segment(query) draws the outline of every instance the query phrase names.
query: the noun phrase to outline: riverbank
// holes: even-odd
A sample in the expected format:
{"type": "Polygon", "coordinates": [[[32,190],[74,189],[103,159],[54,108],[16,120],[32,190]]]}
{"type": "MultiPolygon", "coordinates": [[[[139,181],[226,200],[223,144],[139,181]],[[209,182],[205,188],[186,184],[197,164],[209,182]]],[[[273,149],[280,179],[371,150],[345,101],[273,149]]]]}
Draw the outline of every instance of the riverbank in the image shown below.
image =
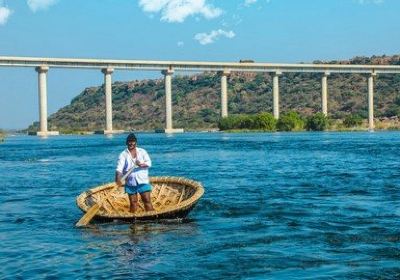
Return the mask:
{"type": "MultiPolygon", "coordinates": [[[[344,119],[335,119],[330,121],[329,127],[325,131],[339,132],[344,131],[344,132],[355,131],[368,131],[369,129],[367,120],[363,120],[361,124],[356,126],[348,127],[344,126],[344,119]]],[[[395,130],[400,130],[400,121],[399,117],[395,116],[396,117],[389,117],[375,118],[374,121],[376,131],[395,130]]],[[[201,128],[197,129],[184,129],[185,132],[195,133],[220,132],[234,132],[232,133],[241,132],[245,133],[252,132],[269,132],[272,130],[256,129],[233,129],[221,130],[217,128],[201,128]]],[[[59,131],[61,135],[91,135],[96,134],[96,131],[75,130],[69,129],[60,129],[59,131]]],[[[152,133],[156,130],[133,130],[133,132],[142,133],[152,133]]],[[[3,132],[3,134],[0,134],[0,141],[4,141],[7,133],[3,132]]],[[[28,134],[27,130],[17,131],[17,134],[28,134]]],[[[308,131],[305,129],[294,129],[293,132],[300,131],[308,131]]],[[[120,133],[126,133],[131,132],[131,130],[126,130],[120,133]]],[[[13,130],[13,135],[15,132],[13,130]]]]}
{"type": "MultiPolygon", "coordinates": [[[[368,120],[362,120],[356,125],[350,126],[345,124],[345,119],[333,119],[327,120],[325,129],[313,129],[318,131],[319,130],[337,132],[345,132],[358,131],[362,132],[371,130],[369,128],[368,120]]],[[[374,131],[381,131],[400,130],[400,121],[399,117],[395,116],[390,118],[385,117],[381,118],[374,118],[374,131]]],[[[285,132],[288,130],[281,130],[276,126],[272,129],[253,129],[245,128],[237,129],[239,128],[221,130],[224,132],[243,132],[245,133],[250,132],[274,132],[276,131],[285,132]]],[[[307,131],[306,126],[301,126],[295,128],[289,131],[296,132],[302,132],[307,131]]]]}
{"type": "Polygon", "coordinates": [[[243,114],[236,115],[232,114],[219,120],[218,125],[219,129],[225,131],[235,130],[240,131],[246,130],[263,131],[341,131],[370,130],[374,128],[378,130],[393,130],[400,129],[399,116],[375,118],[372,123],[364,117],[356,114],[352,114],[348,115],[343,118],[332,118],[320,112],[315,113],[311,115],[302,115],[294,111],[290,111],[280,115],[278,119],[270,113],[264,112],[249,115],[243,114]]]}
{"type": "MultiPolygon", "coordinates": [[[[375,118],[374,121],[374,130],[383,130],[381,131],[390,130],[400,130],[400,121],[398,117],[387,118],[385,117],[383,118],[375,118]]],[[[343,120],[333,120],[330,125],[329,129],[327,130],[332,131],[368,131],[369,129],[368,121],[364,119],[360,125],[353,126],[351,127],[347,127],[343,124],[343,120]]]]}

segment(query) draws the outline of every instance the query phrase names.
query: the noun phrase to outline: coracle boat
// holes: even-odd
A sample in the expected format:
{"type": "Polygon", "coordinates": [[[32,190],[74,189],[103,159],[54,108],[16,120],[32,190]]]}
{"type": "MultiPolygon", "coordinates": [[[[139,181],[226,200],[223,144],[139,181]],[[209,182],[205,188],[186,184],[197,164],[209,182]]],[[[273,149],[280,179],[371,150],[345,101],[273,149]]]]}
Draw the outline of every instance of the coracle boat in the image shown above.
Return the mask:
{"type": "Polygon", "coordinates": [[[150,182],[153,187],[151,194],[151,200],[155,211],[145,211],[144,206],[140,198],[138,210],[134,213],[129,212],[129,202],[128,195],[124,192],[123,188],[115,188],[115,183],[109,183],[91,189],[80,194],[76,200],[78,206],[83,212],[87,212],[89,208],[96,204],[102,205],[94,218],[94,219],[104,221],[117,219],[132,222],[136,220],[152,220],[165,219],[184,218],[194,207],[204,192],[203,186],[198,182],[181,177],[151,177],[150,182]]]}

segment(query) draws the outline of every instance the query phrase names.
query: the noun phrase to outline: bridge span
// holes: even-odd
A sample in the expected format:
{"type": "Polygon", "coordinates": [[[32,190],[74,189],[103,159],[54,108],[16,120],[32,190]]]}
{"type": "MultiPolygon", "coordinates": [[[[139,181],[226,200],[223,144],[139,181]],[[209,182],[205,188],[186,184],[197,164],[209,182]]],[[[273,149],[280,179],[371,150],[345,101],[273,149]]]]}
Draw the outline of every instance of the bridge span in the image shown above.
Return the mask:
{"type": "Polygon", "coordinates": [[[327,91],[328,77],[331,73],[359,73],[368,75],[368,121],[370,130],[374,130],[374,106],[373,102],[374,88],[374,80],[378,74],[400,74],[400,65],[371,65],[337,64],[292,64],[240,62],[211,62],[189,61],[168,61],[134,60],[90,59],[66,58],[52,58],[22,57],[0,56],[0,67],[34,67],[38,75],[39,120],[40,126],[37,135],[42,136],[57,135],[58,131],[48,131],[47,120],[47,73],[52,68],[66,68],[73,69],[77,68],[96,69],[100,70],[104,76],[104,81],[106,112],[105,111],[106,126],[103,132],[107,134],[116,133],[112,125],[112,75],[115,70],[139,70],[160,71],[164,75],[165,85],[165,109],[166,115],[164,133],[182,132],[184,130],[173,128],[172,111],[172,93],[171,86],[173,73],[181,71],[210,71],[219,72],[221,79],[221,117],[228,117],[228,104],[227,77],[233,72],[267,72],[273,74],[273,114],[275,118],[279,119],[279,76],[287,72],[304,73],[321,73],[321,111],[326,115],[328,114],[327,91]]]}

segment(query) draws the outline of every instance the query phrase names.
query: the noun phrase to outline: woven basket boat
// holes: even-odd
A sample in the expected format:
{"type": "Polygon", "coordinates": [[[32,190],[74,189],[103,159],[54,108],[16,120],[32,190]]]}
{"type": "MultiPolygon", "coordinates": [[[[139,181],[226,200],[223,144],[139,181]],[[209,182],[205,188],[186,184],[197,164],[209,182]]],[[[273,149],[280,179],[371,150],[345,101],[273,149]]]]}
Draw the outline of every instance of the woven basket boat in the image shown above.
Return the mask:
{"type": "Polygon", "coordinates": [[[140,198],[138,210],[134,213],[129,212],[129,202],[128,195],[124,192],[123,188],[114,188],[116,183],[110,183],[99,186],[82,193],[77,197],[76,201],[79,208],[85,213],[90,207],[97,203],[101,205],[100,209],[94,218],[103,221],[118,219],[126,221],[145,220],[184,218],[193,208],[204,192],[203,186],[198,182],[181,177],[151,177],[150,182],[153,187],[151,194],[152,203],[155,211],[145,211],[144,206],[140,198]]]}

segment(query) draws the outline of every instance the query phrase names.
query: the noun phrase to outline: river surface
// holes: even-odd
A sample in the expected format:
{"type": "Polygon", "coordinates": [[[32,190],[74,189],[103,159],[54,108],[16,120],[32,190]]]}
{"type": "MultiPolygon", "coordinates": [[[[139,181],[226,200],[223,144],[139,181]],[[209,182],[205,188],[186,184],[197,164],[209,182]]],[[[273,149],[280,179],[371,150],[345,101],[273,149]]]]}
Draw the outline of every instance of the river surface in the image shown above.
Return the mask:
{"type": "Polygon", "coordinates": [[[75,228],[74,224],[82,215],[75,203],[76,196],[91,187],[113,180],[118,154],[124,149],[125,135],[119,135],[108,138],[102,135],[82,136],[62,136],[45,139],[23,136],[8,137],[0,146],[0,279],[215,279],[219,278],[242,279],[400,279],[400,132],[350,133],[330,133],[189,133],[173,135],[138,133],[139,145],[148,151],[153,161],[152,175],[184,176],[202,182],[206,192],[187,219],[130,224],[111,223],[95,224],[87,228],[75,228]]]}

